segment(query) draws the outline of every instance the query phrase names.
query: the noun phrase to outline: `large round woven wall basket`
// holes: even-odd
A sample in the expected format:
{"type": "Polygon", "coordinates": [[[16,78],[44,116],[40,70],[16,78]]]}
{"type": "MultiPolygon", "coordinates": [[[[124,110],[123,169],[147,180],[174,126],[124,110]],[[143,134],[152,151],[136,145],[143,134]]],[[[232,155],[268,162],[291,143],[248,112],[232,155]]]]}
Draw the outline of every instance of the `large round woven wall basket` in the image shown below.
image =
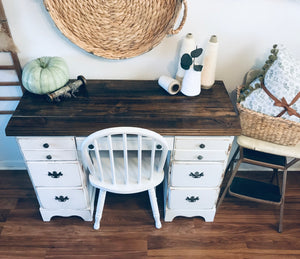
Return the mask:
{"type": "Polygon", "coordinates": [[[95,55],[110,59],[123,59],[137,56],[147,52],[160,43],[165,36],[169,34],[175,34],[179,32],[185,23],[187,12],[187,5],[186,0],[88,0],[44,0],[44,4],[54,22],[60,31],[70,40],[75,44],[85,50],[95,55]],[[175,29],[174,27],[179,16],[181,17],[181,21],[178,21],[179,26],[175,29]],[[180,15],[183,7],[183,15],[180,15]]]}

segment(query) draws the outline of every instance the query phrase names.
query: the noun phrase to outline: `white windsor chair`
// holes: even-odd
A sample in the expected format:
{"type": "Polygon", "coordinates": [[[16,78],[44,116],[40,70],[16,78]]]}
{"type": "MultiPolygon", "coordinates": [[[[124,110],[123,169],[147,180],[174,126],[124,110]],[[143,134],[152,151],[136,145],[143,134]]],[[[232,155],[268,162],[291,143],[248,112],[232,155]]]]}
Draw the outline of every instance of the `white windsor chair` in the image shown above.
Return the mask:
{"type": "Polygon", "coordinates": [[[168,146],[166,140],[159,134],[146,129],[134,127],[115,127],[98,131],[88,136],[84,141],[81,148],[83,164],[89,175],[90,184],[99,190],[99,194],[95,216],[94,229],[99,229],[107,190],[112,193],[125,194],[137,193],[148,190],[151,205],[156,228],[161,228],[160,216],[156,196],[155,187],[163,181],[164,175],[163,169],[166,159],[168,151],[168,146]]]}

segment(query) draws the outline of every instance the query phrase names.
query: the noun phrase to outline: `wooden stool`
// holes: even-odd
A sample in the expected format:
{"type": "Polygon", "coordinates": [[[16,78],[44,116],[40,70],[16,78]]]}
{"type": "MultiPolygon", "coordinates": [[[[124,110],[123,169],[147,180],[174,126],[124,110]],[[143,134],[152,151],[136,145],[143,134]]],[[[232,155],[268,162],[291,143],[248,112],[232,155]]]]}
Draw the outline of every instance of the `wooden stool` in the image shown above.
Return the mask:
{"type": "Polygon", "coordinates": [[[280,206],[280,214],[278,232],[282,232],[282,224],[284,207],[284,203],[287,175],[287,169],[298,161],[300,160],[300,144],[295,146],[283,146],[260,140],[259,140],[244,136],[238,136],[237,141],[239,146],[232,158],[227,168],[226,172],[231,174],[227,184],[217,204],[217,211],[227,192],[231,195],[236,197],[253,201],[271,204],[280,206]],[[246,163],[265,167],[273,169],[274,172],[273,177],[275,174],[277,178],[277,182],[276,184],[238,177],[236,175],[241,164],[242,163],[246,163]],[[283,171],[282,182],[280,185],[278,178],[278,170],[283,171]],[[287,157],[295,158],[291,161],[287,162],[287,157]],[[239,160],[235,160],[239,153],[239,160]]]}

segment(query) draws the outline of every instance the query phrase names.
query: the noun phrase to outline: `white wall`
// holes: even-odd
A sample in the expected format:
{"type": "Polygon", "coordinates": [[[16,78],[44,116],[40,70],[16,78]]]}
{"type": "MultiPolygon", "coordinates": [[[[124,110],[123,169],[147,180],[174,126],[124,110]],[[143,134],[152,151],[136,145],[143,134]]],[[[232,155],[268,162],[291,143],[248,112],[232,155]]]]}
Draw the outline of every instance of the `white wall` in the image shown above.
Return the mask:
{"type": "MultiPolygon", "coordinates": [[[[44,7],[42,0],[2,0],[14,40],[19,50],[19,56],[22,66],[32,59],[47,55],[60,56],[66,60],[69,66],[72,79],[81,74],[90,79],[156,79],[163,74],[172,76],[176,73],[177,53],[180,41],[187,33],[193,32],[199,46],[205,48],[206,43],[212,34],[217,34],[220,44],[218,63],[216,78],[224,81],[229,93],[241,83],[246,72],[253,67],[261,67],[269,53],[269,51],[274,43],[282,43],[288,46],[293,54],[300,59],[300,38],[298,34],[300,30],[300,0],[198,0],[188,0],[188,16],[185,26],[179,34],[171,37],[166,37],[159,45],[149,52],[138,57],[120,61],[103,59],[85,52],[65,38],[56,27],[44,7]]],[[[3,132],[9,116],[1,116],[0,155],[0,164],[11,167],[19,166],[21,157],[12,138],[5,137],[3,132]]]]}

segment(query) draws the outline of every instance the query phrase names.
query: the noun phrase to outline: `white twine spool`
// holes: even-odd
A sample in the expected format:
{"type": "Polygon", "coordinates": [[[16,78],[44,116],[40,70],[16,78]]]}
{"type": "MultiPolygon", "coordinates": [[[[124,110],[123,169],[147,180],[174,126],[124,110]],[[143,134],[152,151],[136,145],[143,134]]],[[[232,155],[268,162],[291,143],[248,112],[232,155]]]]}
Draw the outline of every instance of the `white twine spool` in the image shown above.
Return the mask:
{"type": "Polygon", "coordinates": [[[158,81],[158,84],[165,90],[170,94],[173,95],[177,94],[181,89],[181,86],[179,81],[173,78],[166,76],[163,75],[162,77],[161,75],[158,81]]]}
{"type": "Polygon", "coordinates": [[[208,89],[212,87],[215,81],[215,76],[217,60],[219,43],[218,44],[217,36],[213,35],[208,43],[207,49],[205,51],[202,74],[201,79],[201,84],[203,89],[208,89]]]}

